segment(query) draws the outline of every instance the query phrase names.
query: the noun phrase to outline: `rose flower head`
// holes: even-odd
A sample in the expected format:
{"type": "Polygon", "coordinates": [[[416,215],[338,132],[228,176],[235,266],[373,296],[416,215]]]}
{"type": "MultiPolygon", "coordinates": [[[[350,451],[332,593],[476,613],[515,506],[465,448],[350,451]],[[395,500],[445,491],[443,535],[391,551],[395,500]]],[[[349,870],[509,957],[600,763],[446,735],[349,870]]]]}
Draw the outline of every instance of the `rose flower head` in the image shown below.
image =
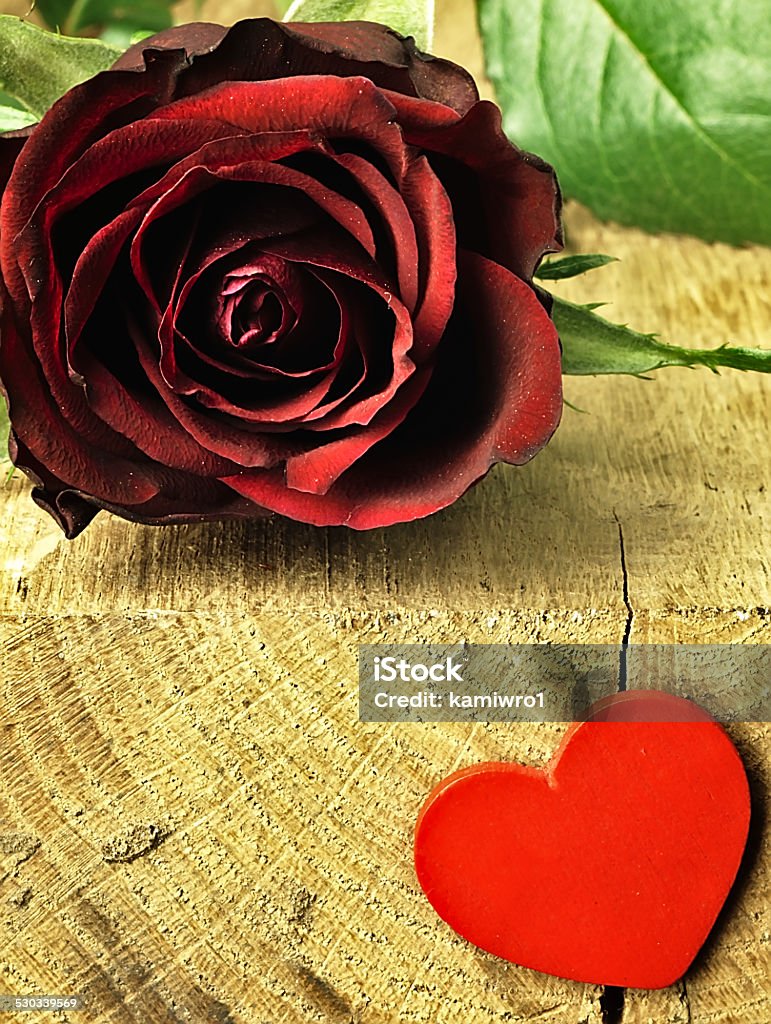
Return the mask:
{"type": "Polygon", "coordinates": [[[145,524],[280,514],[307,523],[368,529],[426,516],[450,504],[497,462],[525,463],[548,441],[562,411],[560,349],[545,297],[531,283],[543,254],[560,249],[559,192],[552,168],[507,141],[496,105],[482,101],[464,69],[417,51],[412,40],[372,23],[287,24],[256,18],[228,28],[200,23],[172,29],[133,47],[115,66],[67,92],[35,127],[0,137],[0,380],[9,404],[11,458],[34,482],[33,496],[73,538],[101,508],[145,524]]]}

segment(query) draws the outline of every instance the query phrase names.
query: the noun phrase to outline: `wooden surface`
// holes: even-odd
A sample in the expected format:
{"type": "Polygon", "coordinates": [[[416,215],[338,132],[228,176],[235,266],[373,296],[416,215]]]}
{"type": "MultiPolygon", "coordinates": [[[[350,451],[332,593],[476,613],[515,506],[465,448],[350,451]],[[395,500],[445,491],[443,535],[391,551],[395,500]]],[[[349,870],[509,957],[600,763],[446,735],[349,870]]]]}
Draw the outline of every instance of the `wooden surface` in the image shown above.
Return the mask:
{"type": "MultiPolygon", "coordinates": [[[[527,468],[500,467],[452,508],[426,521],[362,535],[281,522],[143,529],[104,515],[70,544],[28,497],[28,483],[18,474],[2,492],[0,774],[0,992],[82,992],[89,1008],[59,1020],[149,1024],[184,1021],[208,1024],[380,1024],[532,1022],[543,1024],[760,1024],[771,1019],[769,975],[769,856],[765,823],[771,779],[771,731],[766,723],[730,727],[750,774],[755,808],[749,853],[729,906],[685,984],[658,992],[604,992],[510,966],[467,945],[440,922],[418,890],[411,863],[412,826],[426,794],[447,772],[482,760],[512,758],[539,765],[549,758],[564,728],[558,725],[364,725],[357,721],[356,646],[364,640],[619,641],[631,620],[631,641],[769,642],[769,381],[756,376],[679,369],[659,372],[654,379],[568,379],[565,395],[585,413],[567,409],[554,441],[527,468]]],[[[569,297],[610,302],[607,315],[688,345],[771,343],[771,254],[599,226],[581,209],[569,209],[567,227],[574,248],[614,253],[622,261],[562,290],[569,297]]],[[[479,52],[468,3],[440,4],[439,50],[477,68],[479,52]]]]}

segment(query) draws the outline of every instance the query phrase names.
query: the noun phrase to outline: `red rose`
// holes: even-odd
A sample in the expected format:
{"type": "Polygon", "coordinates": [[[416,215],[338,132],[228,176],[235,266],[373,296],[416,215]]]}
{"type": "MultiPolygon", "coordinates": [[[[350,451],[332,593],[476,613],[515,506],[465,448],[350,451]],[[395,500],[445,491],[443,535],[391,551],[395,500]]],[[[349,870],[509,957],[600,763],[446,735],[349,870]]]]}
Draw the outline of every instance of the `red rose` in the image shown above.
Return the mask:
{"type": "Polygon", "coordinates": [[[36,483],[33,495],[72,538],[101,508],[144,523],[247,517],[274,511],[304,522],[370,528],[425,516],[453,502],[496,462],[525,463],[546,443],[562,410],[559,344],[543,298],[530,283],[542,254],[560,249],[559,194],[552,168],[506,141],[496,106],[480,101],[470,76],[454,64],[425,55],[386,27],[367,23],[284,25],[259,18],[227,30],[214,25],[185,25],[135,47],[114,68],[73,89],[24,138],[0,138],[1,378],[10,405],[12,458],[36,483]]]}

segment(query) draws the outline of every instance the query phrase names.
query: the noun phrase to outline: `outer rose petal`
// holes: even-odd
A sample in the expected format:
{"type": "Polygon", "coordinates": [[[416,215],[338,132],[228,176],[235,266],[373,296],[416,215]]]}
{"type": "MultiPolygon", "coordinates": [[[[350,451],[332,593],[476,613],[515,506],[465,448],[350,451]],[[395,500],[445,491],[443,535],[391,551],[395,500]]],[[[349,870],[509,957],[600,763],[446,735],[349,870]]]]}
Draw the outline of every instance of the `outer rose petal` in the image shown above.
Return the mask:
{"type": "Polygon", "coordinates": [[[4,191],[0,221],[0,267],[10,291],[15,291],[11,283],[19,279],[12,241],[25,225],[40,201],[102,130],[106,134],[105,121],[109,121],[109,130],[136,120],[171,97],[176,74],[185,66],[181,53],[161,54],[142,76],[124,72],[106,71],[73,88],[57,101],[34,129],[17,160],[4,191]],[[67,124],[67,131],[61,131],[61,123],[67,124]],[[2,238],[11,239],[7,245],[2,238]]]}
{"type": "Polygon", "coordinates": [[[404,180],[403,195],[417,230],[417,235],[421,249],[419,261],[421,303],[414,319],[413,327],[415,342],[412,355],[418,366],[428,359],[440,341],[453,309],[457,274],[456,261],[456,233],[450,200],[441,183],[431,169],[426,158],[422,156],[412,162],[404,180]]]}
{"type": "MultiPolygon", "coordinates": [[[[34,126],[0,135],[0,197],[7,183],[14,165],[34,126]]],[[[0,318],[3,307],[9,300],[0,276],[0,318]]],[[[5,390],[0,380],[0,394],[5,394],[5,390]]]]}
{"type": "MultiPolygon", "coordinates": [[[[385,26],[369,22],[344,22],[326,23],[291,23],[285,27],[293,34],[312,38],[335,47],[339,52],[355,59],[358,54],[366,53],[369,61],[378,61],[389,64],[406,66],[417,96],[451,106],[461,114],[468,110],[479,97],[476,85],[471,75],[463,68],[448,60],[423,53],[418,50],[412,37],[403,37],[385,26]]],[[[387,88],[385,83],[376,82],[387,88]]]]}
{"type": "MultiPolygon", "coordinates": [[[[145,51],[151,48],[184,49],[189,57],[202,57],[218,49],[217,59],[230,70],[230,80],[250,81],[286,77],[288,67],[296,74],[331,74],[343,77],[362,75],[382,87],[446,104],[463,114],[479,97],[472,76],[451,61],[420,53],[411,37],[405,38],[385,26],[371,22],[305,23],[282,24],[262,18],[243,21],[229,29],[211,23],[198,23],[168,29],[132,46],[113,66],[117,69],[142,69],[145,51]]],[[[190,92],[206,87],[198,76],[209,70],[202,60],[189,77],[197,80],[194,87],[186,86],[190,92]]],[[[220,66],[216,80],[222,81],[220,66]]]]}
{"type": "Polygon", "coordinates": [[[423,400],[401,427],[349,469],[323,495],[289,489],[282,469],[242,473],[222,481],[262,506],[298,520],[319,525],[344,525],[363,530],[421,518],[449,505],[499,461],[521,464],[528,461],[546,443],[558,424],[562,406],[560,349],[556,329],[532,289],[503,267],[469,251],[459,255],[459,315],[454,324],[454,365],[437,369],[423,400]],[[486,393],[465,391],[475,385],[486,393]]]}
{"type": "Polygon", "coordinates": [[[200,56],[216,49],[228,31],[227,27],[212,23],[195,22],[172,27],[145,38],[128,48],[112,66],[112,70],[142,70],[146,67],[145,51],[152,49],[184,50],[189,58],[200,56]]]}
{"type": "Polygon", "coordinates": [[[98,498],[72,488],[64,487],[54,478],[26,451],[21,443],[17,444],[12,434],[11,445],[14,463],[24,467],[24,472],[36,485],[32,491],[32,500],[54,518],[68,539],[73,539],[86,528],[98,512],[103,509],[130,521],[152,525],[163,525],[173,523],[217,521],[248,518],[252,519],[269,514],[216,481],[192,477],[192,483],[198,485],[198,491],[191,490],[183,500],[180,493],[171,492],[157,495],[145,502],[128,507],[98,498]]]}
{"type": "Polygon", "coordinates": [[[364,77],[308,76],[295,75],[285,79],[271,81],[223,83],[202,93],[176,100],[154,113],[153,118],[168,120],[189,119],[219,119],[251,133],[322,133],[326,139],[352,135],[357,139],[376,139],[379,131],[393,123],[396,110],[383,93],[364,77]]]}
{"type": "Polygon", "coordinates": [[[22,129],[0,134],[0,195],[5,187],[12,171],[16,160],[21,152],[24,145],[34,129],[35,124],[22,129]]]}
{"type": "Polygon", "coordinates": [[[459,244],[492,257],[528,282],[544,254],[561,250],[563,243],[560,217],[561,195],[553,168],[537,156],[520,150],[509,141],[502,129],[500,109],[488,101],[479,101],[462,119],[450,122],[439,113],[442,109],[419,104],[389,92],[388,97],[398,110],[398,119],[408,142],[426,149],[430,155],[452,158],[440,175],[452,200],[459,244]]]}
{"type": "Polygon", "coordinates": [[[32,497],[55,517],[68,537],[73,537],[86,526],[94,514],[80,497],[59,506],[58,495],[66,487],[62,480],[79,479],[89,492],[104,495],[109,492],[116,502],[127,505],[148,500],[158,494],[159,484],[152,469],[146,475],[142,466],[117,456],[105,459],[103,452],[89,450],[59,412],[37,369],[22,345],[14,344],[18,339],[9,317],[4,314],[2,322],[2,345],[0,349],[0,371],[8,391],[12,426],[9,445],[12,461],[39,486],[32,497]],[[21,376],[24,385],[19,389],[11,389],[8,384],[11,372],[21,376]],[[31,452],[24,443],[28,439],[32,440],[36,452],[31,452]]]}

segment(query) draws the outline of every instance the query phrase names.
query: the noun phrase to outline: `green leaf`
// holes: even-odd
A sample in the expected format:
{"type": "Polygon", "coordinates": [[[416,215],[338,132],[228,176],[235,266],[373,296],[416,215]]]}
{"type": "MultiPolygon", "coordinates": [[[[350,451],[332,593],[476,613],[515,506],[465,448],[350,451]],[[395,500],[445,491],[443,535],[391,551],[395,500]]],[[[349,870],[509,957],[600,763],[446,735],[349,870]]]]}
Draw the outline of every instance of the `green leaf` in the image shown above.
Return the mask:
{"type": "Polygon", "coordinates": [[[723,346],[709,350],[688,349],[662,343],[653,336],[638,333],[625,326],[613,324],[594,313],[589,306],[580,306],[554,296],[552,315],[563,345],[563,373],[574,375],[610,374],[619,373],[639,375],[664,367],[673,366],[695,367],[700,365],[716,371],[719,366],[771,373],[771,350],[723,346]]]}
{"type": "Polygon", "coordinates": [[[108,46],[99,40],[66,38],[38,28],[12,16],[0,16],[0,89],[15,97],[36,119],[40,119],[55,101],[73,86],[110,67],[118,58],[122,51],[108,46]]]}
{"type": "Polygon", "coordinates": [[[284,16],[284,21],[315,22],[359,20],[377,22],[387,25],[405,36],[413,36],[418,46],[424,50],[429,49],[432,43],[434,16],[434,0],[294,0],[284,16]]]}
{"type": "Polygon", "coordinates": [[[127,22],[109,23],[100,34],[100,39],[107,44],[124,50],[135,43],[143,40],[155,34],[155,29],[138,29],[134,24],[127,22]]]}
{"type": "Polygon", "coordinates": [[[478,0],[488,73],[496,87],[506,130],[517,143],[554,164],[564,191],[592,208],[597,215],[648,229],[686,232],[712,241],[771,243],[771,21],[768,0],[745,0],[730,4],[723,0],[602,0],[478,0]]]}
{"type": "Polygon", "coordinates": [[[21,129],[35,123],[39,119],[28,111],[20,110],[19,108],[0,105],[0,133],[21,129]]]}
{"type": "Polygon", "coordinates": [[[143,29],[142,30],[134,31],[130,38],[130,45],[133,45],[146,39],[155,34],[153,30],[143,29]]]}
{"type": "Polygon", "coordinates": [[[20,110],[24,109],[22,104],[14,97],[4,92],[0,91],[0,105],[8,107],[12,107],[20,110]]]}
{"type": "Polygon", "coordinates": [[[170,7],[174,0],[104,0],[37,0],[36,8],[50,27],[73,34],[94,26],[121,25],[130,26],[132,30],[145,29],[155,32],[170,26],[172,22],[170,7]]]}
{"type": "Polygon", "coordinates": [[[543,280],[558,280],[570,278],[617,261],[617,257],[601,254],[578,254],[557,259],[553,259],[541,265],[536,271],[534,276],[543,280]]]}

